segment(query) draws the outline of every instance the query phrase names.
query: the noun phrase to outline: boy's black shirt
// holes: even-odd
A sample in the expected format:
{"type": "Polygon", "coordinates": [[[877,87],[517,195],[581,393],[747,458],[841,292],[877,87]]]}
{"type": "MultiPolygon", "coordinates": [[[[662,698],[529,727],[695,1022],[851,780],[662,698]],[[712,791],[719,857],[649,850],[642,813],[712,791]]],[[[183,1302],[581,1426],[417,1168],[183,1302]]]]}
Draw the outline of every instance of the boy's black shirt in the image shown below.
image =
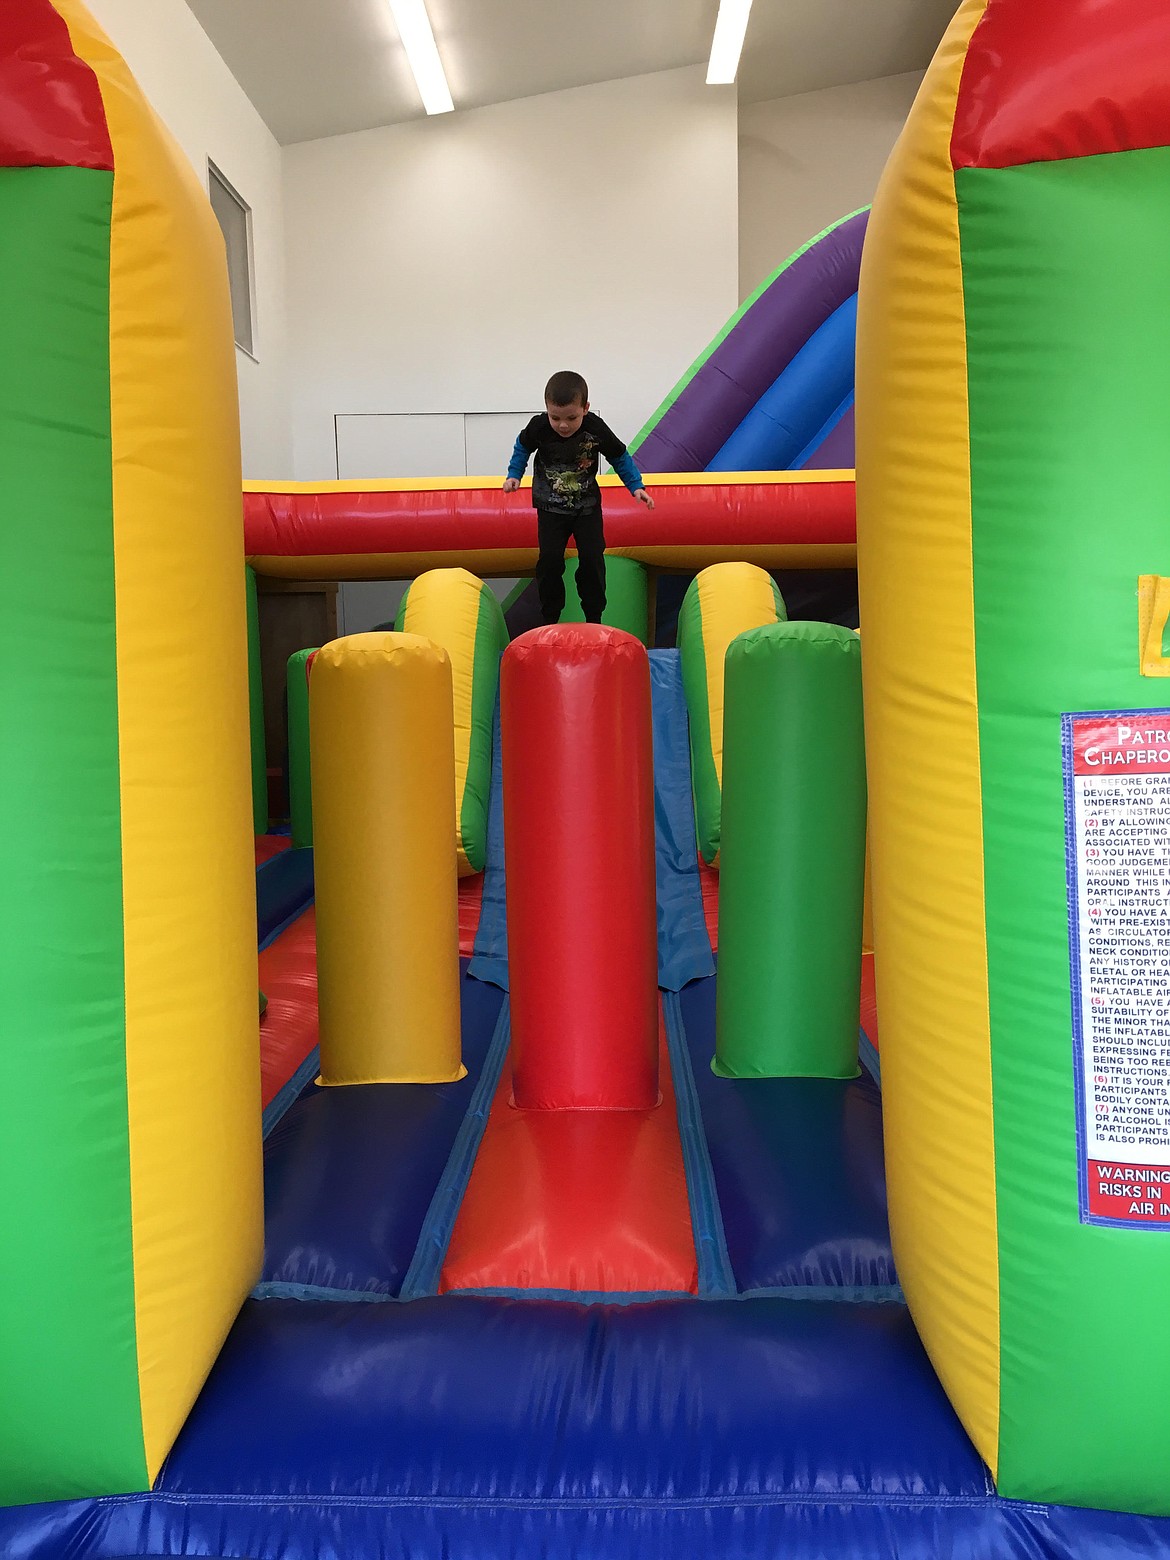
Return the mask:
{"type": "Polygon", "coordinates": [[[553,429],[546,412],[533,417],[519,435],[519,443],[534,456],[532,499],[535,509],[568,516],[593,512],[600,507],[601,497],[597,481],[599,456],[613,464],[626,453],[626,447],[596,413],[588,412],[577,432],[564,439],[553,429]]]}

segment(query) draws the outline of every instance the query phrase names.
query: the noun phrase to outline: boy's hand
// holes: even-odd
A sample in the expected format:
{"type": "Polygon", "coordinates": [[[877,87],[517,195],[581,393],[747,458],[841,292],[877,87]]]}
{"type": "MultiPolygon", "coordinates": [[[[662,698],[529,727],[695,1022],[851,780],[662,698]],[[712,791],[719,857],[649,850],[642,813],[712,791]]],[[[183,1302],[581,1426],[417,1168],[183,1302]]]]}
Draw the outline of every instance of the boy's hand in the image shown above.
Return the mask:
{"type": "Polygon", "coordinates": [[[634,492],[634,498],[644,504],[650,509],[655,508],[655,501],[648,491],[644,488],[640,488],[634,492]]]}
{"type": "Polygon", "coordinates": [[[517,491],[521,484],[519,479],[508,477],[503,484],[503,493],[511,493],[517,491]]]}

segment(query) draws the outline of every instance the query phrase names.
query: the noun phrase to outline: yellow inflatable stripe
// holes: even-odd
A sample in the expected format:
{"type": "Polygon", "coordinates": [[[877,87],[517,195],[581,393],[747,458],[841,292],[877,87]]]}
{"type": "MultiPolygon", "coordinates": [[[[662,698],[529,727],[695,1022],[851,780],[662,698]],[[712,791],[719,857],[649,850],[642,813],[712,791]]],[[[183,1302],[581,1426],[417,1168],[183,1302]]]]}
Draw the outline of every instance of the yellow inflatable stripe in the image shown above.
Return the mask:
{"type": "MultiPolygon", "coordinates": [[[[281,495],[347,493],[468,491],[500,486],[502,480],[499,474],[492,475],[442,478],[377,479],[307,482],[250,480],[243,483],[244,493],[281,495]]],[[[731,473],[726,472],[653,474],[650,486],[720,486],[811,485],[829,482],[854,481],[853,469],[731,473]]],[[[612,474],[598,479],[603,487],[622,487],[621,480],[612,474]]],[[[524,479],[522,486],[531,487],[531,476],[524,479]]]]}
{"type": "Polygon", "coordinates": [[[648,546],[607,548],[607,556],[630,557],[649,566],[682,572],[697,571],[723,562],[747,562],[763,569],[830,569],[855,567],[856,547],[854,543],[806,543],[743,544],[730,541],[727,545],[689,544],[678,546],[648,546]]]}
{"type": "Polygon", "coordinates": [[[470,754],[476,635],[479,619],[479,593],[485,586],[465,569],[424,573],[410,587],[403,627],[405,632],[427,636],[427,626],[441,616],[443,623],[443,647],[450,658],[453,685],[455,758],[455,815],[459,876],[471,875],[472,870],[464,849],[461,821],[470,754]],[[477,588],[475,592],[451,589],[451,575],[477,588]]]}
{"type": "MultiPolygon", "coordinates": [[[[259,575],[290,579],[373,580],[412,579],[431,569],[447,566],[456,556],[481,578],[532,574],[538,554],[535,545],[527,548],[473,551],[462,550],[404,553],[253,555],[247,561],[259,575]]],[[[607,556],[635,559],[655,568],[684,571],[701,569],[720,562],[747,561],[764,568],[848,568],[856,563],[856,547],[853,543],[748,545],[731,542],[719,545],[653,546],[607,548],[607,556]]]]}
{"type": "Polygon", "coordinates": [[[722,780],[725,658],[728,646],[736,636],[749,628],[775,622],[776,614],[773,582],[767,573],[754,565],[729,563],[721,566],[716,573],[701,573],[697,577],[705,661],[712,754],[720,787],[722,780]]]}
{"type": "Polygon", "coordinates": [[[971,550],[971,507],[964,302],[950,137],[964,55],[987,0],[966,0],[951,25],[884,174],[870,222],[862,268],[858,369],[858,525],[876,938],[889,1199],[896,1263],[920,1334],[945,1387],[982,1456],[996,1468],[999,1417],[999,1312],[992,1089],[983,892],[981,809],[971,550]],[[916,667],[930,667],[929,686],[914,681],[916,667]]]}
{"type": "Polygon", "coordinates": [[[230,307],[220,236],[192,169],[154,117],[109,42],[76,0],[57,0],[77,53],[97,72],[116,163],[111,256],[111,409],[125,945],[126,1044],[138,1358],[143,1431],[149,1475],[154,1479],[259,1269],[262,1247],[256,974],[238,430],[230,307]],[[175,653],[165,625],[177,609],[195,621],[175,653]],[[159,333],[168,334],[165,374],[159,333]],[[201,640],[206,654],[185,650],[201,640]]]}

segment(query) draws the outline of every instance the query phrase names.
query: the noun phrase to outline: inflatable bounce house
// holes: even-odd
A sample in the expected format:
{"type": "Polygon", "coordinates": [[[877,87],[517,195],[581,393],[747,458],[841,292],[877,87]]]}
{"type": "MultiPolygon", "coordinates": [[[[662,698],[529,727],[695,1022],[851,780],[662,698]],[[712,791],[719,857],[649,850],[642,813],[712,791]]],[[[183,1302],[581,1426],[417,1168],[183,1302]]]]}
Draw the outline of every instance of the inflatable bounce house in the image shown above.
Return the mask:
{"type": "Polygon", "coordinates": [[[1170,937],[1170,10],[1162,0],[965,0],[928,74],[875,199],[783,266],[699,361],[640,437],[656,510],[607,489],[611,621],[510,633],[487,577],[531,573],[535,538],[528,501],[490,481],[260,486],[242,497],[228,292],[218,231],[196,180],[79,0],[19,0],[0,11],[0,544],[12,623],[0,681],[0,815],[5,821],[0,1130],[0,1553],[8,1560],[675,1560],[1007,1560],[1170,1556],[1170,937]],[[270,829],[256,711],[255,575],[412,580],[395,630],[305,647],[288,668],[292,834],[270,829]],[[785,578],[858,567],[861,630],[793,611],[785,578]],[[682,579],[675,645],[660,647],[659,585],[682,579]]]}

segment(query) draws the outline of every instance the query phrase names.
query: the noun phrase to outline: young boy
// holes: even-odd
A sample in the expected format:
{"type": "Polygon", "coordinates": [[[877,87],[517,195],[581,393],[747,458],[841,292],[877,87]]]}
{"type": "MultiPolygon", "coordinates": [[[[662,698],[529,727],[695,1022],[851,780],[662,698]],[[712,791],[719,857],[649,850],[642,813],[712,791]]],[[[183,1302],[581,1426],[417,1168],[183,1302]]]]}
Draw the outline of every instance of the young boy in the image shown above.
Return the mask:
{"type": "Polygon", "coordinates": [[[572,536],[578,551],[577,585],[586,622],[600,623],[606,603],[603,520],[597,474],[600,455],[606,459],[636,499],[653,509],[654,503],[627,448],[589,407],[587,384],[580,374],[566,371],[554,374],[545,388],[545,413],[532,418],[517,438],[503,488],[507,494],[518,489],[530,455],[535,455],[532,501],[537,513],[539,548],[536,576],[544,624],[557,623],[565,604],[564,570],[566,544],[572,536]]]}

